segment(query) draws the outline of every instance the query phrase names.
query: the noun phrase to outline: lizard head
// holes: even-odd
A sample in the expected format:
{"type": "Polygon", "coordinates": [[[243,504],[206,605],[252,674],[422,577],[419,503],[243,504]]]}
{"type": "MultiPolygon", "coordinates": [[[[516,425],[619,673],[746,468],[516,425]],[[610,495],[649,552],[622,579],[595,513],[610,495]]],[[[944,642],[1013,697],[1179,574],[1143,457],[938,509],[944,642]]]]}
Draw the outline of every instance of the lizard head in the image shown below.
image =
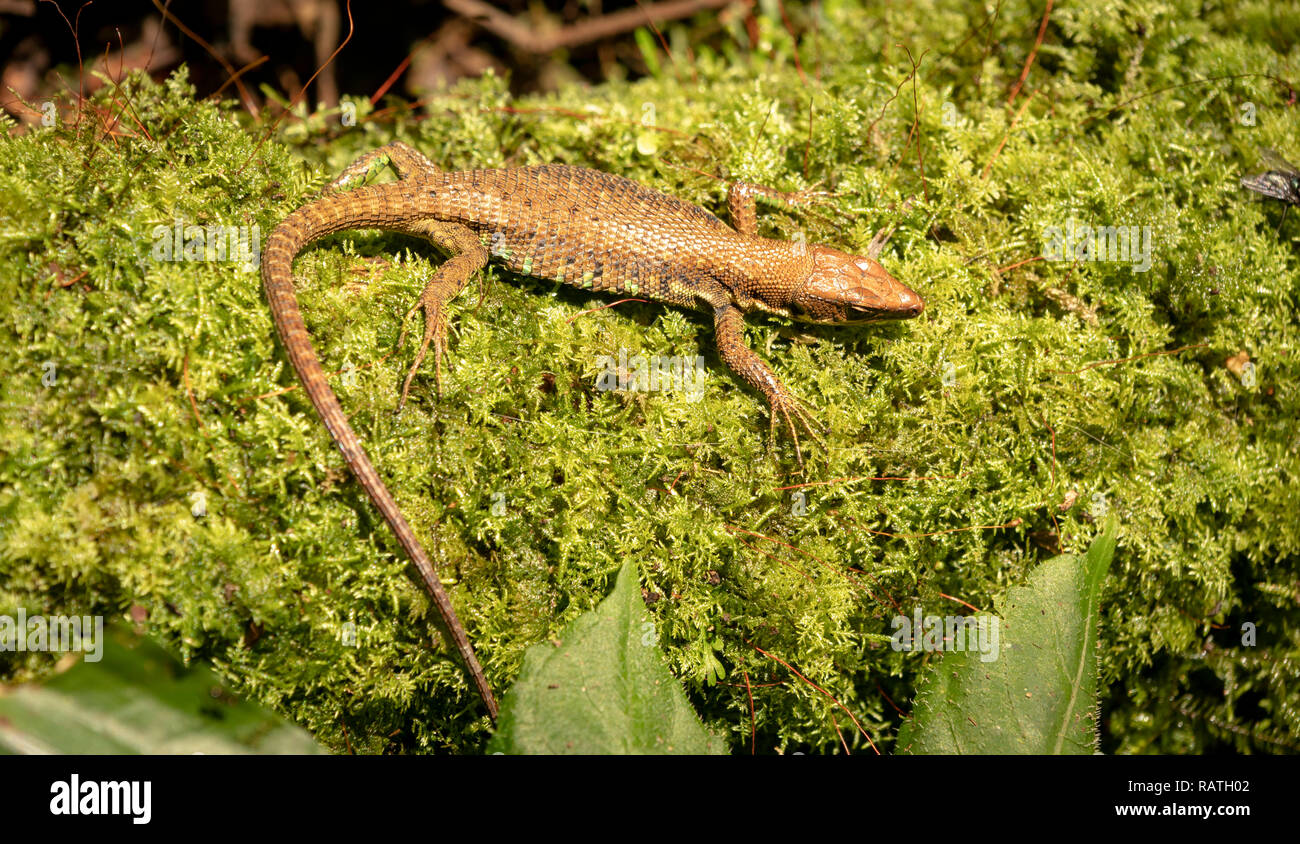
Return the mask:
{"type": "Polygon", "coordinates": [[[805,322],[839,324],[852,324],[916,317],[924,308],[924,302],[918,294],[891,276],[880,263],[869,257],[851,255],[825,246],[813,246],[813,269],[798,292],[791,298],[790,311],[794,318],[805,322]]]}

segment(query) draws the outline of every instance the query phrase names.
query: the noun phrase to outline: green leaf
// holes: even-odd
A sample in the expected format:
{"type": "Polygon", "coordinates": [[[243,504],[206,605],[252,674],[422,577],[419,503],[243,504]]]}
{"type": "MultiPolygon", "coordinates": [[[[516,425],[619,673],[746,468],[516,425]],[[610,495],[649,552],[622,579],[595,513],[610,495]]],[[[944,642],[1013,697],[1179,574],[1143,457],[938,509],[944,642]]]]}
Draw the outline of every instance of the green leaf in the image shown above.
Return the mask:
{"type": "Polygon", "coordinates": [[[66,658],[71,666],[45,683],[0,687],[0,753],[117,754],[225,754],[254,753],[323,754],[309,734],[257,705],[236,700],[206,665],[185,667],[157,644],[113,625],[103,631],[102,659],[94,663],[72,653],[66,658]]]}
{"type": "Polygon", "coordinates": [[[726,753],[722,742],[704,729],[676,679],[668,671],[657,646],[658,635],[644,605],[635,564],[630,559],[622,566],[614,590],[598,607],[575,620],[560,637],[560,644],[538,644],[527,651],[520,677],[503,700],[499,729],[488,747],[491,752],[542,754],[687,754],[726,753]]]}
{"type": "Polygon", "coordinates": [[[999,607],[997,647],[984,654],[972,649],[944,653],[928,668],[928,681],[917,695],[912,717],[899,732],[899,753],[928,754],[1088,754],[1096,751],[1098,614],[1101,586],[1115,549],[1116,521],[1113,514],[1084,556],[1061,555],[1043,564],[1030,577],[1028,586],[1011,588],[999,607]]]}

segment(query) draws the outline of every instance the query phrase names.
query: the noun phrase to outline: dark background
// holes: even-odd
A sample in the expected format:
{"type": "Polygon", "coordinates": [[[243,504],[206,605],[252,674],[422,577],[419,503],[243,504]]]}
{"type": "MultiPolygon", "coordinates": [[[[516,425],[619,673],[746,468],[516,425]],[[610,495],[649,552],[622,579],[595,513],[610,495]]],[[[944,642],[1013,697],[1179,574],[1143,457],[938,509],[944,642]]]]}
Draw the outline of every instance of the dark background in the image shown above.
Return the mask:
{"type": "MultiPolygon", "coordinates": [[[[352,37],[331,63],[326,61],[350,32],[345,0],[175,0],[166,6],[169,18],[150,0],[80,2],[76,0],[0,0],[0,107],[19,120],[32,122],[40,117],[29,105],[64,92],[90,91],[101,85],[93,70],[115,78],[132,68],[146,68],[160,79],[185,62],[200,97],[218,92],[242,99],[251,110],[276,103],[265,95],[264,85],[286,101],[294,99],[317,68],[326,67],[307,92],[310,104],[335,105],[340,93],[372,97],[382,92],[411,99],[490,69],[509,78],[515,94],[552,90],[563,84],[642,76],[648,70],[633,32],[640,25],[657,41],[689,32],[688,44],[758,39],[750,1],[704,0],[572,0],[544,3],[515,0],[490,4],[477,0],[352,0],[352,37]],[[233,72],[256,62],[232,84],[233,72]]],[[[785,16],[792,33],[804,27],[804,12],[796,6],[785,16]]]]}

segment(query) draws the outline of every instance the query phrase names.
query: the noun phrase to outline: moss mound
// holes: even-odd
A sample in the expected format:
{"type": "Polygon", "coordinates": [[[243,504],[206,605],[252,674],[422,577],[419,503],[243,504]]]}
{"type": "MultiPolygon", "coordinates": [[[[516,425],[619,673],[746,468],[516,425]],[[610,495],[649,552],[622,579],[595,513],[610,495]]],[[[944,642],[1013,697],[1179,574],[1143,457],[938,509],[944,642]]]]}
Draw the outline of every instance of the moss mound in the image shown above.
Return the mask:
{"type": "MultiPolygon", "coordinates": [[[[253,243],[361,152],[402,137],[448,169],[564,162],[616,172],[723,213],[726,179],[793,189],[824,180],[837,195],[811,214],[774,209],[760,218],[765,233],[863,252],[878,230],[893,228],[880,260],[928,301],[918,321],[862,329],[802,328],[755,317],[748,338],[829,431],[801,476],[786,440],[768,454],[766,406],[717,360],[707,318],[652,304],[612,300],[489,273],[455,305],[451,368],[440,400],[427,370],[401,417],[392,412],[411,349],[393,354],[402,316],[440,258],[421,242],[375,231],[338,235],[308,250],[296,265],[305,315],[355,428],[438,563],[495,686],[507,687],[525,651],[601,600],[625,558],[637,560],[664,650],[707,724],[743,753],[750,746],[751,696],[759,751],[866,749],[825,689],[889,750],[924,656],[890,650],[891,617],[983,607],[1046,556],[1085,548],[1103,511],[1118,513],[1123,528],[1104,596],[1102,749],[1116,752],[1295,751],[1300,745],[1296,697],[1300,563],[1297,312],[1300,218],[1239,188],[1265,146],[1300,160],[1293,69],[1300,17],[1267,3],[1171,2],[1054,9],[1036,48],[1042,5],[1009,1],[987,19],[952,1],[867,13],[848,3],[826,3],[798,51],[778,19],[765,19],[753,49],[677,55],[653,78],[519,101],[491,76],[430,99],[420,110],[349,101],[358,119],[300,111],[275,127],[228,104],[196,101],[182,73],[159,85],[139,77],[102,89],[74,122],[0,136],[0,362],[0,612],[101,613],[139,621],[188,658],[207,658],[245,694],[278,708],[339,751],[480,751],[489,731],[457,664],[431,644],[431,612],[386,528],[362,496],[286,367],[254,270],[196,244],[185,226],[246,227],[253,243]],[[706,394],[597,391],[600,355],[705,356],[706,394]],[[1054,232],[1081,234],[1083,227],[1131,227],[1151,245],[1146,260],[1098,260],[1098,250],[1045,259],[1054,232]],[[179,222],[191,253],[161,247],[179,222]]],[[[37,677],[51,661],[6,655],[9,679],[37,677]]]]}

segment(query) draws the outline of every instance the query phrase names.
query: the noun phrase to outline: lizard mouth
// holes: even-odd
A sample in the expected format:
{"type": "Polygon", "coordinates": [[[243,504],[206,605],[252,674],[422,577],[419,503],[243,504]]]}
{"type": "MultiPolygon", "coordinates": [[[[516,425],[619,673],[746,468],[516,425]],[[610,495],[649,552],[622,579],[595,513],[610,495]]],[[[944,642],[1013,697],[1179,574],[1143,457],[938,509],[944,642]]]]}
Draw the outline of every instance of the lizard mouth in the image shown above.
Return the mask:
{"type": "Polygon", "coordinates": [[[898,314],[883,310],[854,306],[850,306],[847,310],[846,317],[843,321],[844,324],[855,325],[875,323],[899,318],[898,314]]]}
{"type": "Polygon", "coordinates": [[[888,294],[885,298],[887,302],[882,308],[856,304],[847,305],[847,322],[853,324],[895,320],[910,319],[919,315],[925,308],[923,299],[910,288],[890,277],[888,294]]]}
{"type": "MultiPolygon", "coordinates": [[[[841,297],[806,295],[795,303],[795,317],[801,321],[822,324],[860,325],[881,322],[911,319],[923,312],[925,306],[922,298],[905,285],[890,278],[887,284],[870,296],[871,304],[861,301],[846,301],[841,297]]],[[[856,296],[859,300],[869,298],[865,296],[856,296]]]]}

